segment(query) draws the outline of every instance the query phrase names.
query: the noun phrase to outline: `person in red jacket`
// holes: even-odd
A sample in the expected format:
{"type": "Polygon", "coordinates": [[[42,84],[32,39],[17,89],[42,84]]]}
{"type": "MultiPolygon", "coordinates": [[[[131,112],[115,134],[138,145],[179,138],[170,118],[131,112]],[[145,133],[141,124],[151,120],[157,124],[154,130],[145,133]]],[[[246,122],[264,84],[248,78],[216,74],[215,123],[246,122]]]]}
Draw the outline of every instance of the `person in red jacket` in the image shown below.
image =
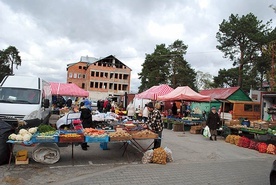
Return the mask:
{"type": "Polygon", "coordinates": [[[211,133],[210,140],[213,140],[212,136],[214,136],[214,140],[217,140],[217,129],[219,128],[220,118],[217,112],[216,107],[212,107],[207,119],[206,124],[209,128],[211,133]]]}

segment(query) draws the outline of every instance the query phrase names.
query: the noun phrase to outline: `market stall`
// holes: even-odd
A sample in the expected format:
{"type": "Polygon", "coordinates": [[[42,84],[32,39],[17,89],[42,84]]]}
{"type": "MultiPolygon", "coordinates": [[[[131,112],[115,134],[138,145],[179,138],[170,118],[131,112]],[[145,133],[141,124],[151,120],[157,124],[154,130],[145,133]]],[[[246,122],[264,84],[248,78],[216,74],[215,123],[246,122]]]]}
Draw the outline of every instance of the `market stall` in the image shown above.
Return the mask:
{"type": "Polygon", "coordinates": [[[67,144],[68,146],[72,145],[72,160],[74,157],[74,145],[80,144],[84,142],[91,143],[99,143],[101,148],[104,150],[108,149],[108,143],[123,143],[123,155],[127,151],[127,147],[131,145],[138,149],[142,153],[149,149],[152,144],[154,139],[159,138],[156,134],[144,128],[144,125],[139,123],[126,123],[116,127],[114,130],[106,130],[90,128],[81,129],[77,129],[78,122],[72,122],[74,129],[65,130],[61,129],[56,130],[52,127],[48,125],[42,125],[38,128],[31,128],[27,130],[20,129],[17,134],[11,134],[7,143],[11,143],[12,145],[9,164],[13,155],[13,148],[15,144],[25,145],[26,146],[35,145],[35,148],[32,154],[34,161],[47,164],[52,164],[58,162],[60,157],[60,154],[57,146],[60,144],[67,144]],[[138,142],[144,140],[152,140],[148,146],[144,147],[138,142]]]}
{"type": "MultiPolygon", "coordinates": [[[[157,100],[168,101],[183,101],[202,102],[210,102],[211,98],[210,96],[205,96],[198,93],[194,91],[189,87],[188,86],[184,86],[182,87],[178,87],[169,93],[165,95],[157,97],[157,100]]],[[[177,121],[183,123],[183,129],[185,132],[185,125],[190,128],[192,126],[196,125],[200,125],[203,120],[201,118],[195,117],[191,117],[187,118],[183,118],[185,119],[180,118],[167,118],[170,119],[175,120],[177,119],[177,121]]]]}
{"type": "Polygon", "coordinates": [[[158,95],[159,96],[165,95],[169,93],[174,90],[174,89],[169,86],[165,84],[164,84],[157,86],[153,86],[149,89],[143,92],[136,95],[135,94],[135,98],[142,99],[149,99],[154,101],[157,100],[158,95]]]}
{"type": "Polygon", "coordinates": [[[51,87],[52,95],[69,96],[78,97],[87,97],[89,96],[89,92],[79,87],[75,84],[73,83],[64,83],[50,82],[51,87]]]}

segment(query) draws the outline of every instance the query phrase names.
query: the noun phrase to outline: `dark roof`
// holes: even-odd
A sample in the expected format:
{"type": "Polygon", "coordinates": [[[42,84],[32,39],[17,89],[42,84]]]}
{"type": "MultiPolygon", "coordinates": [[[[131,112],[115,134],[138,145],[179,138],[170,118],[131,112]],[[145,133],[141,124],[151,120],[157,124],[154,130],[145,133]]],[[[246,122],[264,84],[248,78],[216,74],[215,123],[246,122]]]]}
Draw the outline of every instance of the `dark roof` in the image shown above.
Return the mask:
{"type": "Polygon", "coordinates": [[[225,100],[230,96],[236,92],[236,91],[240,89],[240,87],[232,87],[228,88],[219,88],[204,90],[200,91],[201,96],[202,95],[211,96],[211,100],[213,101],[220,100],[225,100]]]}
{"type": "MultiPolygon", "coordinates": [[[[109,55],[109,56],[102,58],[98,59],[93,57],[83,56],[82,55],[79,62],[81,62],[88,63],[86,64],[91,65],[97,62],[101,62],[102,61],[111,59],[115,59],[115,63],[117,63],[114,65],[123,65],[130,69],[132,72],[132,69],[126,65],[114,56],[113,55],[109,55]]],[[[74,62],[76,63],[71,63],[67,64],[67,68],[72,66],[78,63],[78,62],[74,62]]]]}

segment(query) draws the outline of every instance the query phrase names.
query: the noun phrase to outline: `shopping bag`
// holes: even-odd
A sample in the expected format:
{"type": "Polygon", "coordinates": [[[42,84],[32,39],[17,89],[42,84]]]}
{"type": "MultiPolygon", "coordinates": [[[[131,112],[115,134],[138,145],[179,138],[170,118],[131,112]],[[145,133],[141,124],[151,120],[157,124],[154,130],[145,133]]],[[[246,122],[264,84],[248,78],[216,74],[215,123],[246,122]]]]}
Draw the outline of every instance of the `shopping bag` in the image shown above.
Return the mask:
{"type": "Polygon", "coordinates": [[[207,138],[211,137],[211,135],[210,130],[208,126],[207,125],[204,129],[203,134],[204,137],[209,137],[207,138]]]}

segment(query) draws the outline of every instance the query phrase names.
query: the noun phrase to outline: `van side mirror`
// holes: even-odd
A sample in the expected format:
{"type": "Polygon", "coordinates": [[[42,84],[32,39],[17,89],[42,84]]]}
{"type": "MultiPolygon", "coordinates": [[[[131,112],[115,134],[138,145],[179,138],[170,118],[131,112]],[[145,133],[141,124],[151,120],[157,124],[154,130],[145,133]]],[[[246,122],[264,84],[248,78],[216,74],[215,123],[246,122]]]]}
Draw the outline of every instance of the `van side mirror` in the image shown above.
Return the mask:
{"type": "Polygon", "coordinates": [[[45,108],[49,108],[50,104],[50,103],[49,99],[44,99],[43,106],[45,108]]]}

